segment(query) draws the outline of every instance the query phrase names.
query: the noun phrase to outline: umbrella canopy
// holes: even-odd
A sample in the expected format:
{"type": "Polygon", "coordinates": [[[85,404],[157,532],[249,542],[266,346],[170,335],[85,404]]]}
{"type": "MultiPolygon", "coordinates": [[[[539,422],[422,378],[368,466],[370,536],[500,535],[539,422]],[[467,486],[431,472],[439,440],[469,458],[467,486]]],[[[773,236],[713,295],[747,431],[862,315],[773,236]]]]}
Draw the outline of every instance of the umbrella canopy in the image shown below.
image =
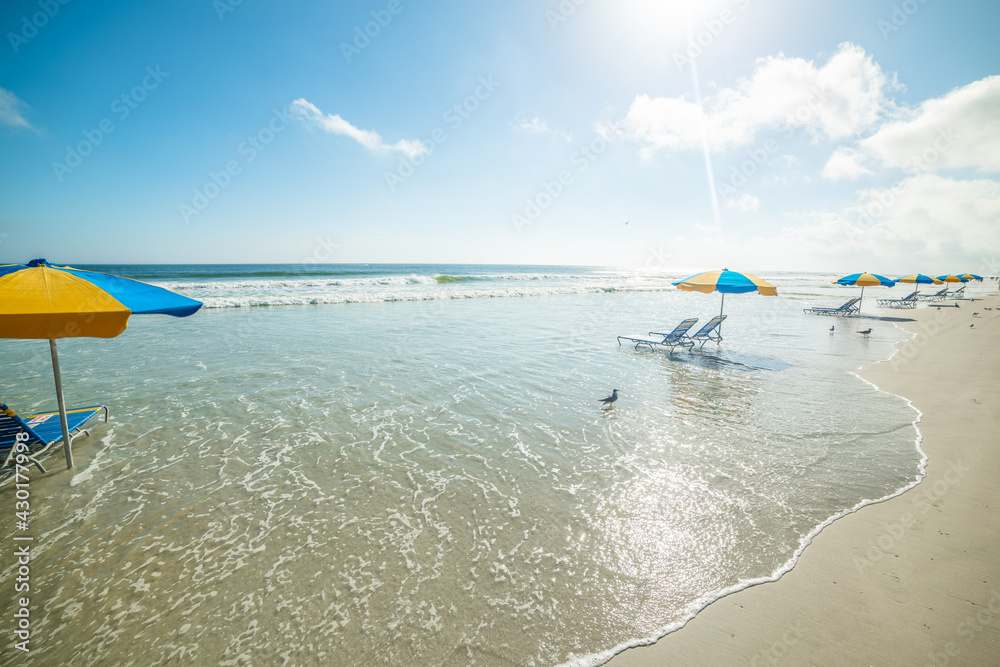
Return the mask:
{"type": "Polygon", "coordinates": [[[890,287],[894,286],[895,281],[880,275],[865,272],[848,275],[838,279],[833,283],[841,285],[855,285],[864,287],[869,286],[885,286],[890,287]]]}
{"type": "Polygon", "coordinates": [[[166,314],[182,317],[192,314],[201,307],[202,303],[158,287],[130,279],[102,273],[52,265],[41,258],[24,265],[0,265],[0,338],[37,339],[55,339],[65,337],[89,337],[112,338],[123,332],[131,314],[166,314]]]}
{"type": "Polygon", "coordinates": [[[165,289],[130,279],[102,273],[49,264],[45,259],[35,259],[26,264],[0,265],[0,338],[49,339],[68,468],[73,467],[70,437],[68,433],[56,344],[56,339],[66,337],[114,337],[125,331],[130,314],[165,314],[181,317],[191,315],[201,307],[201,303],[165,289]]]}
{"type": "Polygon", "coordinates": [[[671,283],[682,290],[709,293],[716,291],[724,294],[729,293],[745,293],[757,291],[766,296],[773,296],[777,294],[776,286],[757,277],[724,269],[697,274],[681,281],[671,283]]]}
{"type": "Polygon", "coordinates": [[[897,279],[895,282],[921,284],[942,284],[943,281],[933,277],[922,274],[912,274],[914,275],[905,276],[897,279]]]}
{"type": "Polygon", "coordinates": [[[683,280],[671,283],[682,290],[709,293],[716,291],[722,293],[722,303],[720,309],[720,315],[722,315],[726,293],[733,294],[747,293],[757,291],[764,296],[775,296],[778,292],[774,285],[755,276],[723,269],[697,274],[683,280]]]}
{"type": "Polygon", "coordinates": [[[937,278],[943,282],[949,283],[953,283],[968,282],[969,279],[961,277],[954,275],[949,274],[947,275],[938,276],[937,278]]]}
{"type": "Polygon", "coordinates": [[[833,283],[840,285],[856,285],[862,287],[861,300],[863,303],[863,298],[864,288],[868,286],[883,286],[892,287],[895,285],[895,281],[880,275],[865,272],[848,275],[838,279],[833,283]]]}
{"type": "Polygon", "coordinates": [[[982,281],[984,277],[969,273],[966,273],[959,277],[964,278],[968,280],[982,281]]]}

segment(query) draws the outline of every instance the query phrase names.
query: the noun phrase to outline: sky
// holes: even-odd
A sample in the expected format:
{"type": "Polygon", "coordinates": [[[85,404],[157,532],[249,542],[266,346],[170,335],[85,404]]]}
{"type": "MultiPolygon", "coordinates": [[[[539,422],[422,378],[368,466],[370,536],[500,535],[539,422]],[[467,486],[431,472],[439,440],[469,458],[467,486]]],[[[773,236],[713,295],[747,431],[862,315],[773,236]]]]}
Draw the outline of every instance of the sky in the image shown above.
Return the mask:
{"type": "Polygon", "coordinates": [[[64,264],[372,262],[616,265],[656,271],[676,268],[902,273],[1000,272],[1000,2],[930,0],[508,0],[491,2],[195,0],[151,3],[14,0],[0,10],[0,263],[22,263],[39,256],[64,264]]]}

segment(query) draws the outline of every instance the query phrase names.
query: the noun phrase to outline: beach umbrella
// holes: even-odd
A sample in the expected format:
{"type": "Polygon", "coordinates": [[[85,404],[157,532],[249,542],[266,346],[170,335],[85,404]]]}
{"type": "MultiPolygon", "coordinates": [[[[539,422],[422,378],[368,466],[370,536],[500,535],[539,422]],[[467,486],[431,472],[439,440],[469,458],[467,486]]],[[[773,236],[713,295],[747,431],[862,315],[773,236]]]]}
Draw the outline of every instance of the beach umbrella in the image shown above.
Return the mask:
{"type": "Polygon", "coordinates": [[[942,284],[943,281],[933,277],[922,274],[912,274],[914,275],[905,276],[897,279],[895,282],[919,284],[942,284]]]}
{"type": "Polygon", "coordinates": [[[0,338],[49,340],[67,464],[69,468],[73,467],[70,437],[68,431],[56,343],[57,339],[67,337],[87,337],[114,338],[124,331],[131,314],[164,314],[183,317],[193,314],[201,307],[202,303],[162,288],[119,276],[49,264],[45,259],[35,259],[26,264],[0,265],[0,338]]]}
{"type": "Polygon", "coordinates": [[[882,286],[893,287],[896,282],[881,275],[864,272],[845,276],[833,282],[834,284],[843,285],[854,285],[862,287],[861,300],[863,303],[863,298],[864,288],[868,286],[882,286]]]}
{"type": "Polygon", "coordinates": [[[912,274],[914,275],[905,276],[897,279],[895,282],[899,283],[922,284],[942,284],[943,281],[933,277],[922,274],[912,274]]]}
{"type": "Polygon", "coordinates": [[[970,281],[966,278],[957,276],[955,275],[950,274],[946,275],[936,277],[943,282],[948,283],[962,283],[970,281]]]}
{"type": "Polygon", "coordinates": [[[685,291],[696,291],[704,293],[719,292],[723,295],[720,307],[720,316],[723,314],[725,295],[747,293],[756,291],[765,296],[775,296],[778,292],[774,285],[755,276],[723,269],[700,273],[672,284],[685,291]]]}
{"type": "Polygon", "coordinates": [[[970,273],[966,273],[959,277],[965,278],[967,280],[983,281],[983,277],[970,273]]]}

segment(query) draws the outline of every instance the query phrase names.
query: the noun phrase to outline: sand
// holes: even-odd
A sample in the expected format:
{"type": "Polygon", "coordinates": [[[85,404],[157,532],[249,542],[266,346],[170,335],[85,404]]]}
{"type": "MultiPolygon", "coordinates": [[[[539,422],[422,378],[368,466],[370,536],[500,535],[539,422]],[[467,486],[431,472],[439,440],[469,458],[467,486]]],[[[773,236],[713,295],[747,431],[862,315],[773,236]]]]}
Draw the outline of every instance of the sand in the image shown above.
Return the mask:
{"type": "Polygon", "coordinates": [[[775,582],[758,585],[730,595],[708,606],[684,627],[649,646],[625,651],[607,663],[613,667],[665,665],[950,665],[1000,665],[1000,357],[995,346],[1000,337],[1000,297],[961,302],[961,308],[930,308],[898,312],[915,320],[899,325],[918,336],[900,345],[894,359],[860,370],[859,375],[885,391],[907,397],[923,415],[919,425],[927,458],[926,477],[912,489],[892,499],[866,507],[827,526],[807,547],[795,567],[775,582]]]}

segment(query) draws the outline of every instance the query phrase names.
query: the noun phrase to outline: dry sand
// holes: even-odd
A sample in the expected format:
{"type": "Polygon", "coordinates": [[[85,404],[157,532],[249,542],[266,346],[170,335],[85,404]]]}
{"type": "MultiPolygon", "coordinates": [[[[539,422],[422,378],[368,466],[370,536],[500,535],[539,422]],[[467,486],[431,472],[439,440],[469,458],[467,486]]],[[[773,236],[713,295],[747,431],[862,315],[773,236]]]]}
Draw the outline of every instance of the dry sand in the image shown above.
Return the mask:
{"type": "Polygon", "coordinates": [[[1000,665],[1000,355],[994,347],[1000,339],[1000,297],[961,302],[961,307],[899,312],[916,320],[899,325],[918,336],[901,345],[893,360],[865,368],[859,374],[885,391],[907,397],[923,414],[919,427],[928,459],[925,478],[918,485],[893,499],[866,507],[835,522],[822,531],[805,550],[796,566],[779,580],[740,591],[711,604],[685,626],[651,646],[624,651],[608,663],[614,667],[676,665],[908,665],[1000,665]]]}

